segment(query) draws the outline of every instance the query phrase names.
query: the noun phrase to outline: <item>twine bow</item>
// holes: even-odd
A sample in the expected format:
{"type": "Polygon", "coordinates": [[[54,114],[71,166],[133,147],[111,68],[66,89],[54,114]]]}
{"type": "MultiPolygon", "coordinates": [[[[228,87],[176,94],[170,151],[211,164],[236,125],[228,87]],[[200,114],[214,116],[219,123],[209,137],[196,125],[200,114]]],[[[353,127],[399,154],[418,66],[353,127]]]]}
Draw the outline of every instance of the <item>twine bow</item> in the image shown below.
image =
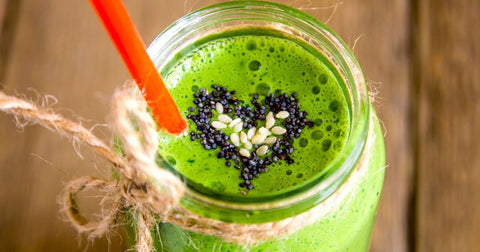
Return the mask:
{"type": "Polygon", "coordinates": [[[39,124],[66,136],[86,144],[111,163],[122,179],[117,181],[91,177],[80,177],[68,183],[65,188],[61,201],[62,209],[70,221],[79,232],[86,232],[91,237],[97,237],[102,235],[114,225],[122,214],[123,209],[131,208],[138,213],[137,226],[137,251],[152,251],[152,239],[150,231],[155,222],[154,213],[160,217],[168,214],[177,204],[184,191],[184,184],[171,173],[158,167],[155,162],[155,158],[157,147],[157,136],[155,130],[155,123],[146,111],[146,105],[144,101],[133,96],[126,90],[115,92],[112,106],[114,126],[122,141],[125,152],[125,158],[117,155],[101,140],[79,124],[72,122],[53,112],[43,109],[39,109],[36,105],[19,98],[8,96],[0,91],[0,109],[15,116],[18,122],[20,116],[28,122],[39,124]],[[77,202],[77,194],[86,190],[94,190],[102,192],[113,201],[107,215],[97,222],[89,221],[81,215],[77,202]],[[132,119],[136,121],[139,131],[135,130],[132,119]]]}

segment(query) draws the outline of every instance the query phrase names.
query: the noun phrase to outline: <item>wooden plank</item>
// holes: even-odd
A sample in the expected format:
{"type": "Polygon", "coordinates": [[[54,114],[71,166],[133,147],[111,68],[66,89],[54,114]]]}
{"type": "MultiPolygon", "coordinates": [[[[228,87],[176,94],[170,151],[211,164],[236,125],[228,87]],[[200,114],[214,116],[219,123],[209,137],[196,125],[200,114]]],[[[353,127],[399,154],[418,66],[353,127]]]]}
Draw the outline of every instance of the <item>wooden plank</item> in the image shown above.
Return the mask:
{"type": "MultiPolygon", "coordinates": [[[[87,1],[46,1],[24,0],[18,12],[18,25],[15,33],[11,35],[12,46],[2,85],[7,93],[21,93],[34,98],[38,95],[29,88],[35,89],[41,94],[50,94],[58,98],[58,103],[55,107],[65,114],[89,127],[96,124],[102,124],[108,115],[110,95],[115,88],[121,86],[128,77],[128,73],[87,1]],[[90,120],[78,119],[79,115],[90,120]]],[[[93,246],[58,215],[57,197],[61,192],[63,184],[76,177],[83,175],[91,175],[101,177],[109,177],[109,167],[103,167],[104,163],[86,150],[80,148],[80,152],[84,157],[84,161],[76,154],[71,143],[39,127],[27,127],[20,135],[15,128],[11,117],[0,114],[0,188],[0,222],[3,226],[0,230],[0,251],[82,251],[87,247],[89,251],[122,251],[127,247],[119,234],[110,236],[111,244],[104,238],[96,241],[93,246]]],[[[153,0],[135,4],[131,12],[137,16],[142,16],[143,3],[151,8],[162,9],[153,0]]],[[[112,136],[103,126],[97,125],[95,132],[108,139],[112,136]]],[[[83,203],[86,210],[94,210],[99,201],[91,200],[83,203]]],[[[157,28],[158,33],[166,24],[157,28]]],[[[139,28],[142,33],[143,28],[140,23],[139,28]]]]}
{"type": "Polygon", "coordinates": [[[480,145],[478,130],[480,126],[480,86],[477,82],[480,77],[480,50],[479,46],[480,35],[477,31],[480,24],[480,1],[459,1],[430,1],[419,1],[415,7],[416,18],[413,26],[415,59],[414,70],[414,82],[416,88],[415,106],[418,107],[417,120],[418,131],[417,146],[418,186],[416,251],[478,251],[480,247],[480,195],[477,184],[480,179],[480,145]]]}

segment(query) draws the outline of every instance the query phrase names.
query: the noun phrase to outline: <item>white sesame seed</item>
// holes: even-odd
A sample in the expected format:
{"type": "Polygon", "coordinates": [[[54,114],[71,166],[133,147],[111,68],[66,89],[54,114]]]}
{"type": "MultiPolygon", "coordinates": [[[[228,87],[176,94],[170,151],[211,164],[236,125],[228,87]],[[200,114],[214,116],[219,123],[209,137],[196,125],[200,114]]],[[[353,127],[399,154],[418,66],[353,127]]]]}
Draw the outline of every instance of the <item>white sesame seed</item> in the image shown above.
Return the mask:
{"type": "Polygon", "coordinates": [[[223,105],[221,103],[217,102],[215,105],[216,109],[219,114],[222,114],[224,110],[223,105]]]}
{"type": "Polygon", "coordinates": [[[262,144],[266,138],[267,136],[261,133],[257,132],[258,133],[254,136],[253,136],[251,140],[252,144],[259,145],[257,144],[262,144]]]}
{"type": "Polygon", "coordinates": [[[252,138],[255,134],[256,133],[256,129],[257,128],[253,127],[249,129],[247,133],[247,137],[249,140],[252,139],[252,138]]]}
{"type": "Polygon", "coordinates": [[[258,128],[260,129],[257,131],[267,136],[271,135],[271,132],[267,129],[264,127],[260,127],[262,128],[258,128]]]}
{"type": "Polygon", "coordinates": [[[248,150],[250,150],[252,147],[252,143],[248,141],[244,143],[244,147],[248,150]]]}
{"type": "Polygon", "coordinates": [[[241,119],[240,118],[236,118],[235,120],[234,118],[232,122],[230,122],[229,127],[232,128],[236,125],[236,124],[241,123],[241,119]]]}
{"type": "Polygon", "coordinates": [[[271,131],[274,134],[278,135],[282,135],[286,133],[286,129],[283,128],[279,126],[276,126],[272,128],[271,131]]]}
{"type": "Polygon", "coordinates": [[[256,150],[256,154],[259,156],[263,156],[267,153],[268,149],[268,146],[267,145],[263,145],[256,150]]]}
{"type": "Polygon", "coordinates": [[[227,125],[222,122],[218,121],[213,121],[211,124],[214,128],[219,129],[223,129],[227,127],[227,125]]]}
{"type": "Polygon", "coordinates": [[[266,138],[264,142],[269,145],[271,145],[276,144],[274,143],[278,140],[277,139],[275,136],[271,136],[271,137],[266,138]]]}
{"type": "Polygon", "coordinates": [[[266,119],[270,118],[274,118],[273,112],[271,110],[268,114],[267,112],[266,119]]]}
{"type": "Polygon", "coordinates": [[[232,144],[238,147],[240,143],[239,141],[239,137],[237,133],[232,133],[230,136],[230,141],[231,139],[232,144]]]}
{"type": "Polygon", "coordinates": [[[274,120],[273,116],[271,117],[267,117],[266,120],[266,128],[269,129],[274,126],[275,122],[275,118],[274,120]]]}
{"type": "Polygon", "coordinates": [[[287,111],[280,111],[280,112],[276,114],[276,118],[284,119],[288,117],[289,116],[289,112],[287,111]]]}
{"type": "Polygon", "coordinates": [[[219,121],[224,123],[228,123],[232,122],[232,119],[230,118],[231,117],[225,114],[220,114],[219,116],[218,114],[218,119],[219,121]]]}
{"type": "Polygon", "coordinates": [[[250,157],[250,153],[247,149],[243,148],[239,150],[240,155],[247,157],[250,157]]]}
{"type": "Polygon", "coordinates": [[[243,131],[241,131],[240,134],[240,142],[244,143],[248,141],[248,139],[247,134],[243,131]]]}
{"type": "Polygon", "coordinates": [[[241,123],[237,123],[233,128],[233,129],[235,132],[239,132],[242,131],[243,127],[243,123],[239,122],[241,123]]]}

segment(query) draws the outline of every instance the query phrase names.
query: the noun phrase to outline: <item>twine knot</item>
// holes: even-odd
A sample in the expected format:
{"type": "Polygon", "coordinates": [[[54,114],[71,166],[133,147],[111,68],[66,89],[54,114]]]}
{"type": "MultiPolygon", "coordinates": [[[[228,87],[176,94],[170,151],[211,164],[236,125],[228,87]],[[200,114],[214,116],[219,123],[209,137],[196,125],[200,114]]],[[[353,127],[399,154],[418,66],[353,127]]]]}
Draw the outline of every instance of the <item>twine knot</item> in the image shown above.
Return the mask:
{"type": "Polygon", "coordinates": [[[143,99],[139,99],[132,95],[128,89],[116,91],[113,98],[112,109],[113,127],[122,141],[123,147],[123,159],[110,160],[114,166],[116,171],[121,175],[118,181],[110,181],[102,179],[89,177],[81,177],[70,182],[65,188],[63,204],[67,210],[67,216],[76,229],[82,232],[88,232],[90,236],[96,236],[103,235],[111,226],[115,224],[125,209],[130,209],[137,213],[138,230],[137,237],[137,250],[142,251],[150,251],[152,242],[151,229],[156,220],[154,215],[163,216],[168,215],[177,204],[184,192],[184,185],[178,178],[164,169],[158,167],[155,161],[158,146],[156,130],[156,125],[151,117],[147,112],[147,105],[143,99]],[[87,221],[80,213],[76,199],[76,195],[83,190],[97,190],[104,193],[113,200],[109,213],[97,222],[87,221]]]}

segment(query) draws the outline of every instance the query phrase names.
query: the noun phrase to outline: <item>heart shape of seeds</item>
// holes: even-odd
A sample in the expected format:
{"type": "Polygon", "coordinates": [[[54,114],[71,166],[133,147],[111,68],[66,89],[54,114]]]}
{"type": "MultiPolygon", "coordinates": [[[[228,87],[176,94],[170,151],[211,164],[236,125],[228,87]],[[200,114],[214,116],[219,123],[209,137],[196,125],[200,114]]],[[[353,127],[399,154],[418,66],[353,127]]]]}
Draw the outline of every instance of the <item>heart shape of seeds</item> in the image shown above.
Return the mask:
{"type": "Polygon", "coordinates": [[[233,166],[240,171],[240,177],[243,181],[238,185],[249,190],[254,190],[253,179],[263,173],[268,172],[268,166],[274,163],[284,161],[290,164],[295,163],[291,156],[294,151],[293,144],[294,139],[299,138],[304,127],[313,127],[314,123],[306,118],[307,112],[301,111],[296,92],[289,96],[286,92],[276,97],[272,92],[259,101],[259,94],[252,93],[250,104],[235,97],[236,91],[229,91],[224,87],[212,85],[212,91],[201,89],[194,93],[194,102],[195,106],[189,107],[189,113],[186,117],[196,125],[196,131],[190,131],[190,139],[201,143],[206,150],[218,151],[217,158],[226,160],[225,166],[233,166]]]}

